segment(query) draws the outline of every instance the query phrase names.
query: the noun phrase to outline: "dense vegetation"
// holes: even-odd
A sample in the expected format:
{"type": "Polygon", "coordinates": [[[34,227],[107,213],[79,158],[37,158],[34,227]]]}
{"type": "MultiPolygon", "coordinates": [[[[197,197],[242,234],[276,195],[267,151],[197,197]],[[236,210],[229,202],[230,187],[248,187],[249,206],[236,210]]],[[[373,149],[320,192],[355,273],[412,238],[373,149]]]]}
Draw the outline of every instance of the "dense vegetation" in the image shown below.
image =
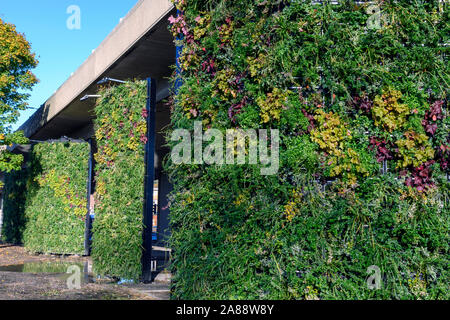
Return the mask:
{"type": "Polygon", "coordinates": [[[142,81],[137,81],[113,87],[103,87],[100,92],[101,97],[98,101],[95,109],[97,117],[95,122],[98,151],[95,156],[96,164],[96,198],[95,211],[96,215],[93,227],[94,232],[92,254],[95,270],[98,274],[128,279],[139,280],[142,269],[141,261],[142,253],[142,246],[144,182],[145,167],[144,162],[144,146],[147,142],[146,111],[146,83],[142,81]]]}
{"type": "Polygon", "coordinates": [[[23,233],[25,225],[25,214],[24,216],[26,197],[26,171],[24,168],[23,170],[13,171],[10,173],[5,175],[3,194],[3,207],[2,236],[2,240],[8,242],[8,243],[19,244],[23,243],[23,233]]]}
{"type": "Polygon", "coordinates": [[[175,80],[183,82],[173,102],[172,129],[193,129],[195,121],[202,121],[204,129],[258,128],[279,129],[281,138],[279,173],[272,176],[260,176],[259,165],[176,165],[169,160],[167,164],[174,186],[171,198],[173,297],[183,299],[368,299],[449,299],[449,175],[450,143],[448,108],[449,67],[448,58],[449,9],[440,1],[378,1],[376,8],[346,0],[337,5],[305,1],[255,0],[219,1],[181,0],[175,2],[180,14],[169,19],[177,45],[183,47],[175,80]],[[381,269],[381,289],[370,290],[367,283],[368,268],[374,265],[381,269]]]}
{"type": "Polygon", "coordinates": [[[88,175],[88,163],[90,148],[88,143],[68,142],[54,142],[50,143],[41,143],[33,146],[27,166],[21,170],[7,175],[4,194],[4,219],[2,229],[2,240],[13,243],[23,243],[28,251],[39,253],[68,254],[84,254],[84,242],[85,220],[87,207],[86,198],[86,190],[88,175]]]}

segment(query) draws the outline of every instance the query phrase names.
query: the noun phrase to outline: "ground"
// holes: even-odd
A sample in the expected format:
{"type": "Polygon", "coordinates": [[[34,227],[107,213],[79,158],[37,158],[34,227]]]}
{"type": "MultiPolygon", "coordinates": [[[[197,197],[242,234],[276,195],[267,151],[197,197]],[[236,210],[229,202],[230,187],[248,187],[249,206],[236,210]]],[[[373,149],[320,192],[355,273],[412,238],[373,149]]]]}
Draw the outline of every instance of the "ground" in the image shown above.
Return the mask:
{"type": "Polygon", "coordinates": [[[50,265],[62,263],[67,264],[75,263],[81,265],[89,262],[89,258],[83,257],[66,257],[47,255],[33,255],[26,252],[23,247],[5,244],[0,243],[0,300],[143,300],[168,299],[168,284],[156,283],[150,285],[138,284],[120,285],[110,282],[81,283],[81,289],[69,289],[66,283],[68,275],[63,274],[12,272],[8,269],[14,270],[16,266],[24,264],[29,265],[50,265]]]}

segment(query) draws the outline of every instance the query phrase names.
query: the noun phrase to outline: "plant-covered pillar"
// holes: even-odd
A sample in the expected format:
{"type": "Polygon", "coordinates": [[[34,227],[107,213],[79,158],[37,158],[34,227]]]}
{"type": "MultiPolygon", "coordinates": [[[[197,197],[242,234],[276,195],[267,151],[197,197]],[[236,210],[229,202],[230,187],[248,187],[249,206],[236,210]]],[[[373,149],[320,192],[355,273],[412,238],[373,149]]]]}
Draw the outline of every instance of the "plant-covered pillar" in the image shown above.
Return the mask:
{"type": "Polygon", "coordinates": [[[4,221],[2,233],[6,241],[14,243],[23,243],[28,251],[40,253],[65,254],[84,254],[84,234],[87,203],[86,196],[86,187],[88,179],[88,163],[90,148],[88,143],[76,141],[51,141],[36,144],[32,147],[28,162],[24,168],[7,176],[5,188],[4,221]]]}
{"type": "Polygon", "coordinates": [[[147,90],[147,81],[135,81],[116,86],[103,86],[99,91],[100,96],[95,109],[97,117],[95,121],[96,138],[98,150],[95,155],[96,165],[95,170],[96,190],[95,195],[96,215],[93,225],[93,232],[92,255],[95,270],[98,274],[127,279],[140,280],[142,276],[143,221],[142,217],[145,196],[144,192],[145,172],[145,146],[148,140],[147,135],[147,119],[149,114],[146,108],[147,90]]]}

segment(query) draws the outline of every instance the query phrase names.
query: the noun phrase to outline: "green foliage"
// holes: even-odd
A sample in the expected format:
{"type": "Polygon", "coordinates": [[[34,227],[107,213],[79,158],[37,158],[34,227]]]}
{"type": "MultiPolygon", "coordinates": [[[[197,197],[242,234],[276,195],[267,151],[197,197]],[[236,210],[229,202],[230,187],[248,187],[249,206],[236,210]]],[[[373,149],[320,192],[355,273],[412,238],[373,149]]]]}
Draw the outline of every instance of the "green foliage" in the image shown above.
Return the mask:
{"type": "Polygon", "coordinates": [[[138,81],[114,87],[105,87],[100,90],[101,97],[97,103],[95,111],[97,116],[95,121],[98,150],[95,156],[96,162],[96,216],[93,227],[94,232],[92,254],[95,271],[99,274],[129,279],[138,280],[141,274],[142,238],[143,225],[142,221],[145,167],[144,162],[144,146],[147,140],[146,135],[146,82],[138,81]]]}
{"type": "Polygon", "coordinates": [[[31,47],[29,43],[25,38],[23,34],[18,33],[15,26],[0,19],[0,110],[2,117],[2,127],[5,122],[16,122],[18,115],[18,110],[25,110],[28,105],[24,102],[30,95],[20,92],[20,90],[27,90],[32,88],[38,81],[35,76],[30,70],[36,67],[38,62],[34,53],[31,53],[31,47]]]}
{"type": "Polygon", "coordinates": [[[286,151],[282,154],[285,158],[282,159],[282,163],[287,167],[292,168],[294,174],[298,174],[302,172],[307,172],[311,173],[315,172],[319,163],[319,159],[317,153],[317,145],[311,142],[308,136],[299,136],[297,137],[287,137],[283,139],[285,145],[286,151]]]}
{"type": "Polygon", "coordinates": [[[382,14],[377,28],[369,28],[374,17],[366,5],[342,0],[339,5],[315,4],[311,1],[175,1],[181,15],[170,18],[172,32],[183,46],[179,73],[173,77],[183,80],[173,104],[172,129],[192,129],[194,119],[212,128],[227,129],[231,128],[280,129],[280,170],[276,176],[261,176],[257,166],[175,165],[168,160],[167,165],[174,187],[170,200],[173,258],[172,266],[174,298],[186,299],[448,299],[449,215],[449,182],[444,178],[449,172],[450,141],[447,103],[450,71],[444,43],[448,42],[449,24],[448,5],[435,1],[378,1],[382,14]],[[382,289],[370,291],[367,285],[367,267],[376,265],[382,270],[382,289]],[[382,175],[380,170],[386,161],[388,172],[382,175]]]}
{"type": "Polygon", "coordinates": [[[86,208],[86,192],[89,154],[90,146],[86,143],[60,142],[54,143],[42,143],[33,146],[28,166],[19,171],[14,172],[7,176],[5,190],[5,204],[3,232],[6,241],[17,243],[23,242],[26,249],[32,252],[62,254],[84,254],[84,239],[86,208]]]}
{"type": "MultiPolygon", "coordinates": [[[[24,91],[31,89],[38,81],[36,76],[30,71],[36,67],[38,62],[33,52],[32,54],[30,45],[23,34],[18,33],[15,26],[0,19],[0,147],[5,147],[14,144],[26,143],[27,139],[20,132],[12,133],[11,124],[17,122],[21,110],[27,110],[28,104],[25,102],[30,95],[24,91]]],[[[23,158],[19,155],[15,155],[8,150],[0,149],[0,171],[7,172],[20,169],[23,158]]]]}
{"type": "Polygon", "coordinates": [[[25,210],[26,194],[26,170],[24,168],[23,170],[15,171],[5,175],[5,179],[3,193],[3,210],[2,235],[3,240],[8,243],[19,244],[23,243],[23,233],[25,226],[25,218],[24,214],[25,210]]]}

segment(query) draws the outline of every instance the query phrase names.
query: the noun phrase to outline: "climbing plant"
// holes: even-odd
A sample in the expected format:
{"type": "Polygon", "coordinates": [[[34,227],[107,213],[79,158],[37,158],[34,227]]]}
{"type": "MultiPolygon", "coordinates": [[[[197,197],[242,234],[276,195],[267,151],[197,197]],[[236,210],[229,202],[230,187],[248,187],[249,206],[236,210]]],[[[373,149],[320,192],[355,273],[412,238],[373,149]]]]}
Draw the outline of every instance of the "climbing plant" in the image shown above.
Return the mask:
{"type": "Polygon", "coordinates": [[[448,106],[449,68],[448,57],[449,11],[446,3],[438,1],[377,1],[365,4],[348,1],[331,2],[260,0],[251,1],[182,0],[174,1],[179,13],[169,18],[176,45],[182,46],[178,71],[173,77],[176,83],[182,83],[173,99],[170,135],[175,128],[192,130],[195,121],[201,121],[204,129],[278,129],[280,134],[280,168],[276,175],[262,176],[255,165],[236,165],[176,164],[168,159],[166,165],[174,185],[171,201],[173,297],[184,299],[448,299],[449,227],[449,176],[450,144],[448,106]],[[371,265],[380,269],[380,286],[374,291],[368,283],[371,265]]]}

